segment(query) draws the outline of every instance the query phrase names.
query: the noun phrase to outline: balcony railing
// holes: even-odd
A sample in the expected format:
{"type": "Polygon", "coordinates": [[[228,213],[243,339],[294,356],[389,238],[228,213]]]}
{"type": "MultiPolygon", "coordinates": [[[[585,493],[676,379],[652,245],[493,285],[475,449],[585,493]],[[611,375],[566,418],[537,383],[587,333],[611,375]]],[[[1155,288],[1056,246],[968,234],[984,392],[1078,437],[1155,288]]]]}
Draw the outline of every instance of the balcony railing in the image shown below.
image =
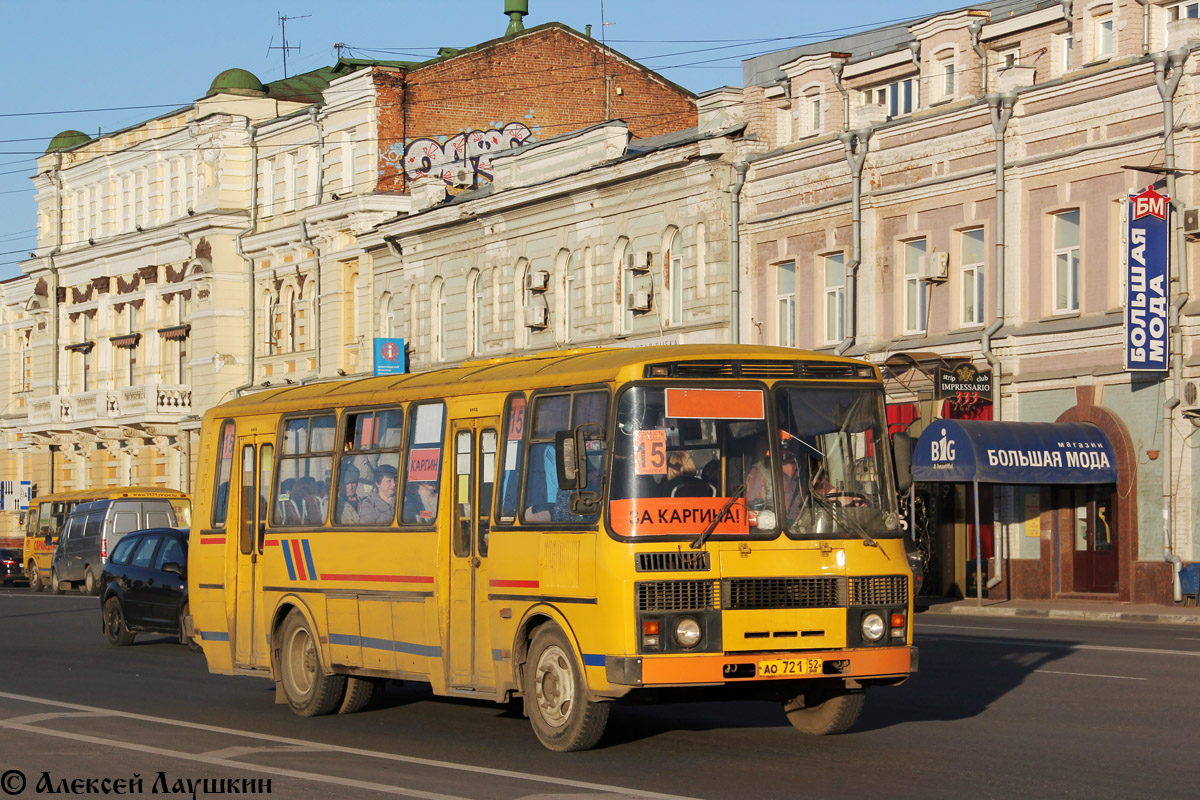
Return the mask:
{"type": "Polygon", "coordinates": [[[28,398],[27,419],[29,425],[47,425],[78,424],[99,421],[118,421],[133,422],[139,417],[172,417],[188,415],[192,412],[192,390],[189,385],[151,384],[140,386],[124,387],[116,390],[100,390],[69,395],[52,395],[28,398]]]}

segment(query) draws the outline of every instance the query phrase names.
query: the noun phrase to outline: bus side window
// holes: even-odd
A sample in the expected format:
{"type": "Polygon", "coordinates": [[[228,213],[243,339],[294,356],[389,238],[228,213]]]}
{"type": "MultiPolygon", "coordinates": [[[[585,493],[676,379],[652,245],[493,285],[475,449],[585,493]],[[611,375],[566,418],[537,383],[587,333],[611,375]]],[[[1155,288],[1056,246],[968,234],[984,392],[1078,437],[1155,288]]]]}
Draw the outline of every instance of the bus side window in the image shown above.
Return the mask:
{"type": "Polygon", "coordinates": [[[404,477],[403,505],[401,519],[405,523],[427,525],[436,522],[441,474],[441,457],[444,440],[445,406],[439,402],[416,405],[411,411],[411,419],[408,456],[404,477]]]}
{"type": "Polygon", "coordinates": [[[227,515],[231,474],[234,451],[234,423],[231,419],[223,423],[219,440],[219,447],[216,473],[217,477],[214,488],[214,497],[211,523],[214,528],[224,527],[227,515]]]}
{"type": "Polygon", "coordinates": [[[518,502],[518,491],[522,452],[521,447],[524,431],[527,401],[521,393],[515,393],[508,398],[504,421],[503,462],[501,489],[496,515],[499,522],[510,523],[515,519],[518,502]]]}

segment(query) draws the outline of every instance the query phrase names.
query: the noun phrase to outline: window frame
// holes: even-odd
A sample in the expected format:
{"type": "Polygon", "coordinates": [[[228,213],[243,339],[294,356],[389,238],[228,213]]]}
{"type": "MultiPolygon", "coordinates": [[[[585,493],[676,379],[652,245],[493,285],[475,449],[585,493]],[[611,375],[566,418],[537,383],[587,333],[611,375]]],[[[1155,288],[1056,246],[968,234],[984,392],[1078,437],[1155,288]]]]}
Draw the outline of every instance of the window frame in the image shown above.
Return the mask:
{"type": "Polygon", "coordinates": [[[904,335],[927,333],[928,325],[928,306],[926,288],[920,280],[920,257],[929,254],[927,236],[919,236],[901,241],[903,270],[902,275],[904,287],[903,296],[903,315],[904,335]],[[910,314],[910,302],[915,299],[916,305],[915,314],[910,314]],[[915,317],[915,325],[910,326],[910,317],[915,317]],[[912,261],[910,270],[910,252],[916,256],[912,261]],[[922,244],[919,252],[915,246],[918,241],[922,244]]]}
{"type": "Polygon", "coordinates": [[[1082,232],[1082,216],[1079,208],[1051,213],[1051,279],[1052,289],[1051,293],[1053,314],[1078,314],[1080,310],[1079,288],[1081,272],[1082,232]],[[1059,240],[1058,222],[1061,218],[1074,213],[1078,241],[1073,245],[1060,245],[1059,240]],[[1059,256],[1067,256],[1067,306],[1059,306],[1059,256]],[[1073,252],[1074,259],[1069,258],[1073,252]]]}
{"type": "Polygon", "coordinates": [[[301,529],[324,528],[329,526],[332,479],[337,454],[338,432],[341,420],[337,408],[322,408],[281,416],[276,432],[273,471],[269,504],[265,521],[269,529],[301,529]],[[286,462],[291,461],[310,460],[327,456],[330,462],[328,467],[331,475],[331,486],[326,488],[324,516],[321,522],[317,523],[277,521],[276,513],[281,491],[282,477],[286,462]],[[312,420],[325,417],[333,417],[332,438],[329,450],[312,450],[311,443],[313,433],[312,420]],[[304,452],[289,452],[287,445],[287,427],[289,423],[301,419],[308,421],[304,452]]]}
{"type": "Polygon", "coordinates": [[[960,276],[962,283],[962,293],[960,297],[960,323],[964,326],[983,325],[985,318],[984,306],[986,291],[986,258],[987,250],[986,229],[982,226],[959,230],[960,256],[960,276]],[[979,261],[968,261],[966,244],[969,236],[977,232],[981,234],[979,261]],[[974,308],[974,315],[969,318],[967,313],[966,295],[967,294],[967,273],[971,273],[974,308]]]}
{"type": "Polygon", "coordinates": [[[825,345],[833,345],[842,342],[845,338],[845,318],[846,314],[845,301],[846,278],[845,273],[845,251],[821,255],[824,285],[823,289],[824,305],[824,330],[823,337],[825,345]],[[841,269],[840,282],[832,285],[829,283],[830,268],[834,263],[841,269]],[[836,317],[831,320],[830,315],[831,301],[835,303],[836,317]],[[836,328],[836,338],[831,338],[831,322],[836,328]]]}
{"type": "Polygon", "coordinates": [[[797,337],[797,277],[796,260],[781,261],[775,265],[775,279],[776,345],[783,347],[796,347],[797,337]],[[783,284],[784,276],[790,272],[790,291],[785,291],[783,284]]]}
{"type": "MultiPolygon", "coordinates": [[[[568,397],[568,430],[574,430],[577,425],[575,419],[576,401],[579,396],[592,393],[601,392],[605,395],[607,406],[601,440],[605,448],[605,471],[607,471],[610,454],[608,450],[614,413],[613,394],[609,386],[602,384],[589,384],[573,387],[556,387],[541,389],[531,392],[527,400],[523,434],[521,465],[518,475],[519,485],[517,519],[523,528],[596,531],[604,516],[601,510],[593,519],[574,519],[543,521],[528,521],[526,517],[529,506],[528,492],[532,468],[532,451],[534,447],[548,444],[553,448],[555,442],[553,435],[548,437],[538,436],[536,431],[538,404],[544,398],[562,396],[568,397]]],[[[605,485],[601,477],[601,489],[605,485]]]]}

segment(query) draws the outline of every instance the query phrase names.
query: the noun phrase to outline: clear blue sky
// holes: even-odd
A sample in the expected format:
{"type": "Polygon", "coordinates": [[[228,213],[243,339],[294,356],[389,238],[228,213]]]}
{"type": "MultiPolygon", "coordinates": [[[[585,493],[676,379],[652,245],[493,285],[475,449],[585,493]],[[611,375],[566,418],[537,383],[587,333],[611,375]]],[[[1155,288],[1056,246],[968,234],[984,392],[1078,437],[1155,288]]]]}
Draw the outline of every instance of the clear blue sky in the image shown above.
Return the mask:
{"type": "MultiPolygon", "coordinates": [[[[76,128],[92,135],[122,129],[203,97],[215,75],[232,66],[250,70],[266,83],[284,76],[281,47],[280,15],[292,18],[287,21],[288,75],[311,70],[336,61],[335,43],[343,43],[349,57],[423,61],[443,46],[465,47],[503,35],[507,24],[503,0],[455,0],[451,2],[413,2],[409,0],[312,0],[164,2],[59,0],[49,4],[0,0],[0,48],[5,64],[4,86],[0,90],[0,280],[20,273],[17,262],[36,246],[32,176],[35,159],[57,132],[76,128]]],[[[958,7],[962,0],[863,0],[853,3],[804,0],[604,0],[604,36],[611,46],[696,93],[723,85],[741,86],[741,59],[958,7]]],[[[601,38],[601,0],[530,0],[526,27],[556,20],[581,31],[591,23],[593,36],[601,38]]]]}

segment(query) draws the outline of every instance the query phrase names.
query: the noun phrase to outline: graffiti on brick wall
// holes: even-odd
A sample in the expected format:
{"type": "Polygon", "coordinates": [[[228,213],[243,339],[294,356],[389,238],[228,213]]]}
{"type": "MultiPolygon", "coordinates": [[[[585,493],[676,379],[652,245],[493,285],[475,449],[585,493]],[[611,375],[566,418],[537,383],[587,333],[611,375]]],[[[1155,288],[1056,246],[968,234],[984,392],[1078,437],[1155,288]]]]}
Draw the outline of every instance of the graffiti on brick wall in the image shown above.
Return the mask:
{"type": "Polygon", "coordinates": [[[518,146],[533,139],[533,132],[525,123],[513,122],[500,127],[496,127],[486,130],[470,130],[448,138],[441,142],[426,138],[415,139],[405,145],[402,158],[405,175],[411,180],[431,175],[440,176],[445,183],[454,185],[456,168],[469,167],[475,176],[492,179],[491,157],[497,152],[518,146]]]}

